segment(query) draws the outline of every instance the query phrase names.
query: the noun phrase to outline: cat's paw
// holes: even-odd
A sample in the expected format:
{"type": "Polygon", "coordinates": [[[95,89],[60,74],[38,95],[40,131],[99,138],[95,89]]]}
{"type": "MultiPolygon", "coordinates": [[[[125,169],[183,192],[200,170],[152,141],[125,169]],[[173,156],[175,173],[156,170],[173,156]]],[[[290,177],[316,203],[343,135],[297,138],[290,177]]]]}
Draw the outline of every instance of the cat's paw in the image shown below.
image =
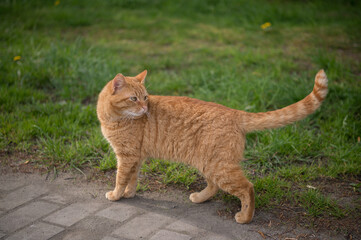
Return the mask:
{"type": "Polygon", "coordinates": [[[236,212],[235,218],[236,222],[241,224],[245,224],[251,222],[251,221],[253,217],[253,216],[254,215],[250,216],[241,211],[237,213],[236,212]]]}
{"type": "Polygon", "coordinates": [[[205,201],[200,197],[200,193],[198,192],[194,192],[196,193],[192,193],[189,198],[193,203],[201,203],[205,201]]]}
{"type": "Polygon", "coordinates": [[[136,192],[136,190],[131,191],[125,190],[124,195],[123,197],[126,198],[133,198],[135,196],[136,192]]]}
{"type": "Polygon", "coordinates": [[[106,193],[105,196],[108,200],[112,201],[116,201],[120,199],[120,196],[117,196],[114,191],[110,191],[106,193]]]}

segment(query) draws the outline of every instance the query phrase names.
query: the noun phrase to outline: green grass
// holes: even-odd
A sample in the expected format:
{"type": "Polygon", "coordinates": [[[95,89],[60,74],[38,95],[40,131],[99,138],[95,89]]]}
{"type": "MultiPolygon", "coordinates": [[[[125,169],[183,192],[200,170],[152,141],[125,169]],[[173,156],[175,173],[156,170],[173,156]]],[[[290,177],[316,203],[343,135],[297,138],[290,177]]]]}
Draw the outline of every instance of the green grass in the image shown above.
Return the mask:
{"type": "MultiPolygon", "coordinates": [[[[300,186],[320,178],[344,179],[359,184],[361,174],[361,144],[357,140],[361,135],[361,82],[360,75],[361,31],[354,31],[361,25],[360,3],[356,1],[222,1],[218,0],[198,1],[128,1],[124,0],[96,1],[61,1],[57,7],[50,1],[0,1],[0,48],[0,147],[2,152],[26,151],[40,156],[38,163],[49,168],[70,168],[94,167],[105,171],[116,167],[115,158],[108,144],[101,135],[95,109],[97,95],[105,84],[119,72],[128,75],[134,75],[145,69],[149,70],[147,86],[150,93],[165,95],[183,95],[220,103],[229,107],[255,112],[271,110],[283,107],[301,99],[312,90],[314,76],[319,69],[324,68],[329,78],[329,94],[321,109],[303,121],[281,129],[252,133],[247,136],[246,162],[241,163],[255,185],[257,207],[276,207],[281,201],[291,201],[295,206],[301,202],[310,216],[345,216],[337,202],[328,200],[327,193],[307,191],[292,194],[292,186],[300,186]],[[273,25],[264,31],[259,26],[267,21],[273,25]],[[21,60],[13,61],[14,56],[21,56],[21,60]]],[[[197,178],[196,170],[186,166],[162,161],[151,160],[142,167],[142,173],[157,173],[165,184],[179,184],[188,188],[197,178]]],[[[139,185],[138,190],[146,190],[147,186],[139,185]]]]}
{"type": "Polygon", "coordinates": [[[148,173],[155,173],[162,178],[162,184],[169,184],[171,183],[176,184],[180,184],[184,186],[188,189],[191,184],[196,181],[197,177],[198,177],[196,169],[190,167],[180,163],[172,163],[168,161],[156,160],[151,159],[142,166],[141,173],[145,174],[148,173]]]}
{"type": "Polygon", "coordinates": [[[327,197],[323,196],[320,192],[313,190],[308,190],[308,191],[301,193],[299,196],[300,205],[303,206],[310,216],[316,217],[321,215],[324,214],[339,218],[343,217],[345,214],[342,209],[338,207],[337,202],[334,201],[327,197]]]}

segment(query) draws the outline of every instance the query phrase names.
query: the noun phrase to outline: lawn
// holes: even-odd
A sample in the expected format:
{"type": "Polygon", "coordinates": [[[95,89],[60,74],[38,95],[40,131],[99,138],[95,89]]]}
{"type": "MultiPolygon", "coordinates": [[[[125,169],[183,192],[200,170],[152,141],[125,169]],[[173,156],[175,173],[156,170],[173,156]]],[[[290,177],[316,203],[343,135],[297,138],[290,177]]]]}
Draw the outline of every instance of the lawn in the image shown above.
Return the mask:
{"type": "MultiPolygon", "coordinates": [[[[115,0],[7,1],[0,1],[0,47],[0,153],[3,158],[26,152],[33,165],[53,170],[94,168],[106,172],[115,168],[115,158],[108,144],[102,137],[95,111],[97,95],[105,84],[120,72],[126,75],[133,75],[148,69],[147,88],[151,94],[166,95],[183,95],[219,103],[229,107],[254,112],[274,110],[296,102],[312,91],[315,73],[323,67],[329,77],[329,93],[320,110],[306,119],[284,128],[252,133],[248,135],[244,162],[240,163],[255,186],[256,194],[256,208],[261,209],[277,209],[285,205],[296,208],[314,223],[321,219],[334,220],[360,219],[361,169],[361,27],[360,2],[356,1],[177,1],[115,0]],[[261,25],[266,22],[271,24],[267,27],[261,25]]],[[[144,164],[141,175],[156,175],[163,184],[180,186],[191,191],[193,184],[202,180],[195,170],[186,166],[152,159],[144,164]]],[[[140,182],[139,190],[147,190],[145,183],[140,182]]],[[[224,194],[224,202],[231,198],[224,194]]],[[[346,235],[353,231],[346,227],[346,235]]]]}

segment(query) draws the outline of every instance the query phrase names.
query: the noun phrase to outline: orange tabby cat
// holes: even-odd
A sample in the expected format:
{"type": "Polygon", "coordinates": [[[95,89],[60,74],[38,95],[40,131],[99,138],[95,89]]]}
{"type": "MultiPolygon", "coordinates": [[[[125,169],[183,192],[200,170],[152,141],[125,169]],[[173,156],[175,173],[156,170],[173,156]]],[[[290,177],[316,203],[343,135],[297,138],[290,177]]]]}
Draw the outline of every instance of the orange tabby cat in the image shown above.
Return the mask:
{"type": "Polygon", "coordinates": [[[112,201],[116,201],[123,197],[128,198],[135,197],[138,172],[143,160],[150,158],[157,158],[182,162],[194,166],[200,171],[207,181],[207,186],[203,191],[190,194],[190,200],[195,203],[201,203],[212,197],[220,189],[238,197],[241,201],[242,205],[241,211],[236,214],[235,218],[238,223],[248,223],[253,219],[255,205],[253,184],[248,181],[241,169],[239,163],[242,158],[245,145],[246,133],[257,130],[280,127],[302,119],[316,110],[327,95],[327,76],[321,69],[316,76],[313,90],[307,97],[300,101],[279,110],[260,113],[250,113],[229,108],[218,104],[185,97],[165,96],[154,96],[147,93],[144,83],[147,72],[146,70],[135,77],[126,77],[118,73],[113,80],[109,82],[100,93],[97,106],[97,112],[103,134],[113,148],[117,158],[117,168],[116,185],[114,190],[106,193],[106,198],[112,201]]]}

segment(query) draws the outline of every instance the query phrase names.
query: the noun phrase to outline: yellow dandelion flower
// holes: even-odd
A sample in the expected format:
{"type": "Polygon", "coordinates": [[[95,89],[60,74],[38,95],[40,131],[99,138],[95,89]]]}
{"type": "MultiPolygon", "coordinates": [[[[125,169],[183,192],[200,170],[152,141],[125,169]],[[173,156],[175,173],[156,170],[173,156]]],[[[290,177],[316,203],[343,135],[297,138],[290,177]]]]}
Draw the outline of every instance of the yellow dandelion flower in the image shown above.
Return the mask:
{"type": "Polygon", "coordinates": [[[56,6],[60,4],[60,0],[56,0],[54,3],[55,7],[56,6]]]}
{"type": "Polygon", "coordinates": [[[261,28],[265,30],[266,29],[270,27],[271,25],[271,23],[269,22],[267,22],[263,24],[262,23],[261,28]]]}
{"type": "Polygon", "coordinates": [[[17,61],[21,59],[21,56],[15,56],[13,59],[13,61],[17,61]]]}

